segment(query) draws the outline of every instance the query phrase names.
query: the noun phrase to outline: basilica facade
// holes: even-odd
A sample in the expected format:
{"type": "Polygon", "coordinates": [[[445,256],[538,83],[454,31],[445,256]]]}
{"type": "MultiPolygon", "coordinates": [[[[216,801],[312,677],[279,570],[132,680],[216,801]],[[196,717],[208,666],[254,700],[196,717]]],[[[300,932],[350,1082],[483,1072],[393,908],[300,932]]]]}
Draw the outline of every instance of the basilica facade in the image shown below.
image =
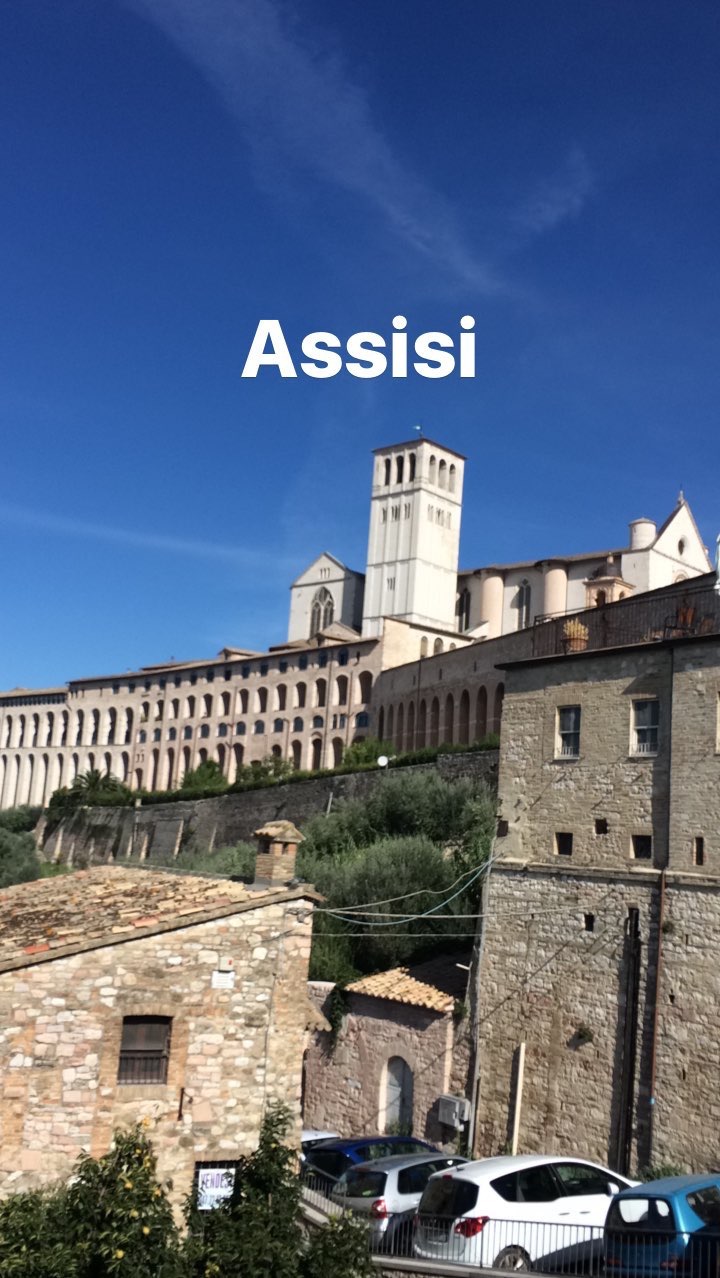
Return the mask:
{"type": "Polygon", "coordinates": [[[178,789],[186,772],[209,759],[216,760],[231,783],[242,765],[274,755],[308,769],[338,766],[349,743],[376,735],[402,750],[445,741],[467,743],[499,729],[503,689],[497,663],[527,651],[539,625],[582,609],[595,608],[706,573],[711,567],[689,507],[683,497],[661,527],[645,518],[632,521],[627,545],[598,552],[458,570],[465,458],[435,441],[421,437],[374,451],[367,562],[362,574],[327,552],[320,554],[292,585],[287,641],[261,652],[228,646],[211,658],[144,666],[134,672],[72,679],[64,686],[41,689],[16,688],[0,694],[0,807],[47,803],[53,791],[90,768],[112,773],[135,790],[178,789]]]}

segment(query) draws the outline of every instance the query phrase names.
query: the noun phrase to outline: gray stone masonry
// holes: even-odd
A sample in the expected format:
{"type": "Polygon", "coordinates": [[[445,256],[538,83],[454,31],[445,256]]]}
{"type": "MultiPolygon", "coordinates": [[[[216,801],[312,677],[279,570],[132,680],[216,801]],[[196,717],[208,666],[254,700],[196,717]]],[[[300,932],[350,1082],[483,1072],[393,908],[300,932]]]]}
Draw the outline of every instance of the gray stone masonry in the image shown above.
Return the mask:
{"type": "MultiPolygon", "coordinates": [[[[257,826],[290,816],[300,827],[307,819],[328,810],[329,802],[366,797],[383,780],[378,770],[318,778],[201,800],[151,805],[144,808],[95,808],[80,811],[47,836],[39,832],[44,856],[50,860],[60,860],[82,865],[126,858],[168,862],[181,850],[204,850],[251,840],[257,826]]],[[[392,776],[437,769],[442,777],[484,779],[494,788],[497,776],[497,750],[440,755],[436,763],[416,765],[391,772],[392,776]]]]}

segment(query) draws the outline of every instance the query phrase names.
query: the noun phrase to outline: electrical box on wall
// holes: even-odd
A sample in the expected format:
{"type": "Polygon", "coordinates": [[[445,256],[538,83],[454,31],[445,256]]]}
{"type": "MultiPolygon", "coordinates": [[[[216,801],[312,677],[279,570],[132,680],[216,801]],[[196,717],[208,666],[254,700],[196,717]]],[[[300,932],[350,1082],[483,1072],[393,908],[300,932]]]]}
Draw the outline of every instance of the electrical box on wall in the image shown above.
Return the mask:
{"type": "Polygon", "coordinates": [[[459,1130],[470,1117],[470,1103],[467,1098],[444,1095],[438,1099],[438,1119],[444,1125],[459,1130]]]}

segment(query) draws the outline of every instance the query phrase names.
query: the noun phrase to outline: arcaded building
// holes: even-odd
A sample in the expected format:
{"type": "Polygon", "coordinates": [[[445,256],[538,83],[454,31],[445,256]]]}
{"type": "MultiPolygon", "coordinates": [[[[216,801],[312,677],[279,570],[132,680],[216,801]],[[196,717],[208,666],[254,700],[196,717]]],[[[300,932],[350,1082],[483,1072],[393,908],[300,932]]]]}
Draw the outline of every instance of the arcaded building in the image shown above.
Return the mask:
{"type": "Polygon", "coordinates": [[[275,755],[305,769],[337,766],[350,742],[369,736],[386,738],[399,749],[449,741],[472,741],[499,727],[503,684],[495,668],[499,660],[530,650],[532,632],[548,618],[589,606],[597,607],[706,572],[710,562],[684,498],[659,530],[647,519],[633,521],[627,548],[458,571],[465,459],[453,450],[423,437],[376,450],[372,467],[367,564],[361,574],[328,552],[319,555],[292,585],[287,641],[259,652],[229,645],[213,657],[182,663],[151,664],[129,673],[73,678],[64,686],[41,689],[16,688],[0,694],[0,807],[46,803],[54,790],[91,768],[111,773],[136,790],[179,788],[185,773],[207,759],[216,760],[231,783],[245,764],[275,755]]]}

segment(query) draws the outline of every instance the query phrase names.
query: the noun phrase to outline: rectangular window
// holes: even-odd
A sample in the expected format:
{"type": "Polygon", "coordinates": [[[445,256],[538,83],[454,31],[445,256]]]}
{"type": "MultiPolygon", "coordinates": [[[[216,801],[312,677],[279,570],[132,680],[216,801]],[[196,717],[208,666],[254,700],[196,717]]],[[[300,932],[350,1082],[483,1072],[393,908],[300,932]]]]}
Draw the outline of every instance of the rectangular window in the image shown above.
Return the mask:
{"type": "Polygon", "coordinates": [[[122,1085],[137,1084],[164,1084],[167,1080],[167,1075],[171,1033],[171,1017],[129,1016],[123,1019],[122,1035],[117,1082],[122,1085]]]}
{"type": "Polygon", "coordinates": [[[693,848],[693,862],[695,866],[703,866],[705,862],[704,851],[704,837],[700,836],[696,836],[694,839],[693,848]]]}
{"type": "Polygon", "coordinates": [[[595,818],[595,834],[600,836],[608,834],[608,820],[605,818],[595,818]]]}
{"type": "Polygon", "coordinates": [[[557,715],[557,726],[556,757],[563,758],[578,758],[580,750],[580,732],[581,710],[580,706],[563,706],[558,708],[557,715]]]}
{"type": "Polygon", "coordinates": [[[632,837],[632,855],[634,859],[645,860],[652,860],[652,836],[645,834],[634,834],[632,837]]]}
{"type": "Polygon", "coordinates": [[[568,832],[556,832],[555,837],[555,850],[557,855],[564,856],[571,856],[573,851],[573,834],[568,832]]]}
{"type": "Polygon", "coordinates": [[[658,752],[659,702],[655,699],[650,700],[637,700],[633,702],[633,753],[641,755],[654,755],[658,752]]]}

